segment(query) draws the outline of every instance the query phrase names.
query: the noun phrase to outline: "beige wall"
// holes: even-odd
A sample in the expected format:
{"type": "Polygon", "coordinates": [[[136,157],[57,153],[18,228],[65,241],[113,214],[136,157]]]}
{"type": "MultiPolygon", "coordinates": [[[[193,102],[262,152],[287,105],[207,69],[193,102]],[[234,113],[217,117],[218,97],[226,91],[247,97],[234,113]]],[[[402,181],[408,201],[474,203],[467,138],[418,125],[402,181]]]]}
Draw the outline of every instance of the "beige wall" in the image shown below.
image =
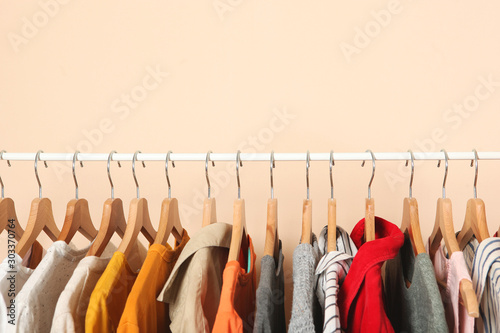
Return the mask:
{"type": "MultiPolygon", "coordinates": [[[[500,140],[498,133],[500,98],[499,2],[431,1],[390,0],[359,3],[224,0],[192,1],[4,1],[0,2],[0,108],[2,116],[0,148],[12,152],[73,152],[76,148],[83,152],[132,152],[139,149],[145,152],[235,152],[238,148],[245,152],[282,152],[375,151],[437,151],[443,147],[451,151],[498,151],[500,140]]],[[[292,300],[292,253],[300,238],[301,204],[305,196],[305,163],[277,163],[275,171],[275,193],[279,201],[280,234],[284,242],[288,311],[292,300]]],[[[349,231],[364,214],[364,201],[371,168],[352,162],[338,162],[334,168],[339,225],[349,231]]],[[[248,228],[260,260],[265,236],[266,201],[269,196],[269,164],[246,162],[241,170],[242,196],[246,199],[248,228]]],[[[172,192],[183,207],[182,221],[191,235],[201,227],[200,201],[206,193],[203,162],[180,162],[171,170],[172,192]]],[[[373,188],[377,214],[400,225],[403,197],[407,195],[408,171],[403,162],[378,162],[373,188]]],[[[26,225],[31,200],[38,195],[32,162],[13,162],[10,169],[1,161],[0,172],[6,186],[6,195],[14,199],[21,225],[26,225]]],[[[436,199],[440,196],[443,171],[433,162],[417,163],[413,194],[419,201],[423,237],[428,238],[433,225],[436,199]]],[[[52,200],[56,221],[61,227],[67,202],[75,195],[69,164],[53,162],[40,173],[45,196],[52,200]]],[[[98,226],[103,202],[110,195],[104,162],[88,162],[78,172],[80,196],[88,199],[94,223],[98,226]]],[[[473,169],[464,161],[451,161],[446,193],[453,200],[455,228],[461,228],[467,199],[472,196],[473,169]]],[[[500,207],[498,199],[500,161],[480,161],[478,194],[486,203],[490,234],[500,226],[500,207]]],[[[233,164],[218,162],[212,172],[219,220],[231,223],[232,202],[237,195],[233,164]]],[[[137,169],[142,195],[148,199],[153,223],[156,227],[162,199],[168,194],[162,164],[150,162],[145,169],[137,169]]],[[[328,162],[311,163],[311,197],[314,203],[314,231],[318,234],[326,222],[326,203],[329,196],[328,162]]],[[[136,193],[129,162],[120,169],[113,165],[116,195],[124,200],[126,207],[136,193]]],[[[0,257],[6,256],[5,233],[1,234],[0,257]]],[[[78,234],[74,242],[81,247],[88,242],[78,234]]],[[[47,248],[51,243],[44,234],[40,239],[47,248]]]]}

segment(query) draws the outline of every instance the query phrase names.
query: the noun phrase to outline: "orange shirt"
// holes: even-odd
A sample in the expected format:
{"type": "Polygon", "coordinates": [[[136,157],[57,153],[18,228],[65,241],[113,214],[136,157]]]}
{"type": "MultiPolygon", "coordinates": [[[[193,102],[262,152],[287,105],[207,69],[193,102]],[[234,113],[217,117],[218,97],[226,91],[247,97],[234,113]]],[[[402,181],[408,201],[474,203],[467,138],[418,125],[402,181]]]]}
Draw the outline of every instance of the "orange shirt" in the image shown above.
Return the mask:
{"type": "Polygon", "coordinates": [[[213,332],[252,332],[255,314],[256,294],[257,285],[256,280],[255,262],[256,256],[254,252],[253,245],[250,237],[248,235],[248,253],[240,253],[240,261],[231,261],[227,263],[223,273],[223,283],[219,307],[213,329],[213,332]],[[244,263],[247,255],[249,262],[248,264],[249,268],[248,273],[244,263]]]}
{"type": "Polygon", "coordinates": [[[118,332],[170,332],[169,325],[170,324],[169,315],[168,304],[156,300],[174,267],[179,256],[189,239],[188,233],[184,229],[182,239],[180,243],[176,245],[173,251],[169,245],[153,244],[149,249],[146,259],[127,299],[124,311],[121,317],[118,328],[118,332]]]}
{"type": "Polygon", "coordinates": [[[115,252],[112,257],[101,277],[98,281],[91,295],[85,319],[85,332],[95,332],[99,333],[116,332],[127,298],[137,277],[138,273],[134,272],[128,264],[124,254],[121,252],[115,252]]]}

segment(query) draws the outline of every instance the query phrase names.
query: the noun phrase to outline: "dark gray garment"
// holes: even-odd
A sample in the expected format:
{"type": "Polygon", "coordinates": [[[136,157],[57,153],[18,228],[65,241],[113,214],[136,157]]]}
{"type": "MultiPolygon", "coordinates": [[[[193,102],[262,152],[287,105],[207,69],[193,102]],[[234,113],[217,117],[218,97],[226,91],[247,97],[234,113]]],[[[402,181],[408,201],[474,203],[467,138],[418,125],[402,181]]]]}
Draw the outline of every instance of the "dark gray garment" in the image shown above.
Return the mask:
{"type": "Polygon", "coordinates": [[[284,257],[282,253],[282,245],[280,239],[279,244],[279,256],[277,264],[273,257],[269,255],[264,256],[261,261],[261,269],[259,286],[256,292],[256,316],[253,331],[259,333],[263,332],[267,333],[274,332],[286,332],[286,323],[284,307],[284,282],[283,265],[284,257]]]}
{"type": "Polygon", "coordinates": [[[444,312],[443,304],[437,284],[433,266],[428,253],[423,253],[419,254],[415,257],[410,239],[405,233],[405,241],[398,254],[395,258],[386,262],[385,276],[385,303],[387,316],[390,320],[395,332],[439,332],[448,333],[448,328],[444,312]],[[409,289],[406,285],[405,279],[411,282],[409,289]]]}
{"type": "Polygon", "coordinates": [[[299,244],[294,251],[293,258],[293,295],[292,314],[288,328],[290,333],[299,332],[306,333],[322,332],[323,322],[323,317],[321,307],[315,294],[316,279],[315,274],[315,270],[320,257],[320,254],[316,237],[313,233],[313,240],[312,244],[299,244]]]}

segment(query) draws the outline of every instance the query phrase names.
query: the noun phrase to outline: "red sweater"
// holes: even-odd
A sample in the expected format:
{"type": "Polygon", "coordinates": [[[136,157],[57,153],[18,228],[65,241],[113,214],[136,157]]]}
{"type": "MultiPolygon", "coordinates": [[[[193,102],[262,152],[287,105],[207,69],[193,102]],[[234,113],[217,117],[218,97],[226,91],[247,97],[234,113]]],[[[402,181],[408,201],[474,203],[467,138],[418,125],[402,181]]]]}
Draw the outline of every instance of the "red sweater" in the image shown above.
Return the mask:
{"type": "Polygon", "coordinates": [[[341,324],[342,328],[349,332],[395,332],[385,312],[383,298],[383,286],[381,274],[381,267],[386,260],[394,258],[404,242],[404,235],[397,226],[379,217],[375,217],[376,240],[364,243],[364,219],[358,222],[351,233],[351,237],[358,249],[347,275],[339,292],[338,298],[341,324]]]}

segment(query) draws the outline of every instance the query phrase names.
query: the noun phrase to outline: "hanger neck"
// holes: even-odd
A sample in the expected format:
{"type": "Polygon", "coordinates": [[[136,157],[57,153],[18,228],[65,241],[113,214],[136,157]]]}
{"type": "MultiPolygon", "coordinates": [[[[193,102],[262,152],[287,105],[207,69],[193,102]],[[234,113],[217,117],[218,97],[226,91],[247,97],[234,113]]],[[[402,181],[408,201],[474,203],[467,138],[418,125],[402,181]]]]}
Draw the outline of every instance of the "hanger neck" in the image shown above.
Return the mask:
{"type": "Polygon", "coordinates": [[[328,201],[328,231],[327,233],[328,237],[327,241],[328,243],[327,248],[328,252],[336,251],[337,250],[336,243],[337,234],[336,233],[336,199],[331,199],[331,197],[328,201]]]}
{"type": "Polygon", "coordinates": [[[277,199],[269,199],[267,206],[267,214],[266,235],[264,252],[264,256],[268,255],[273,257],[275,260],[278,258],[279,246],[278,226],[277,215],[277,199]]]}
{"type": "Polygon", "coordinates": [[[229,250],[228,261],[237,261],[240,255],[241,249],[248,249],[247,232],[246,228],[245,207],[245,203],[244,199],[238,199],[234,201],[233,210],[233,223],[232,236],[229,250]]]}
{"type": "Polygon", "coordinates": [[[368,197],[365,201],[365,229],[364,234],[365,238],[365,242],[375,240],[375,226],[374,199],[372,198],[368,199],[368,197]]]}
{"type": "Polygon", "coordinates": [[[202,227],[212,224],[217,222],[216,211],[216,203],[215,198],[207,198],[204,200],[203,209],[203,214],[202,227]]]}
{"type": "Polygon", "coordinates": [[[303,202],[302,222],[302,226],[301,243],[312,244],[312,200],[305,199],[303,202]]]}
{"type": "Polygon", "coordinates": [[[420,226],[419,222],[418,205],[416,198],[405,198],[403,202],[403,215],[402,220],[401,231],[404,233],[408,232],[408,233],[413,249],[415,255],[421,254],[426,252],[425,246],[422,238],[420,226]]]}

